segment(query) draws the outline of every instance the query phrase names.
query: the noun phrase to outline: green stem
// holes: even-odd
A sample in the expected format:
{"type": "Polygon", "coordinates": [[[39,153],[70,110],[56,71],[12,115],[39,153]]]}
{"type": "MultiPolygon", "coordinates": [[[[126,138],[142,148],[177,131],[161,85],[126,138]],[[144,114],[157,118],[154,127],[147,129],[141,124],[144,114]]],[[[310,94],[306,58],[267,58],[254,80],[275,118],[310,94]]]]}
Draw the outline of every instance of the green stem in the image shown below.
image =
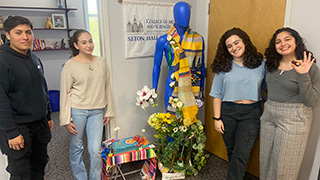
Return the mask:
{"type": "Polygon", "coordinates": [[[162,149],[162,153],[166,152],[164,150],[164,136],[162,139],[162,146],[161,144],[162,149]]]}
{"type": "Polygon", "coordinates": [[[185,160],[186,165],[191,157],[191,153],[193,149],[192,147],[193,145],[193,139],[194,139],[193,137],[190,141],[189,147],[188,151],[189,150],[187,154],[187,156],[185,160]]]}
{"type": "Polygon", "coordinates": [[[157,105],[156,101],[155,104],[154,102],[156,114],[158,114],[157,105]]]}

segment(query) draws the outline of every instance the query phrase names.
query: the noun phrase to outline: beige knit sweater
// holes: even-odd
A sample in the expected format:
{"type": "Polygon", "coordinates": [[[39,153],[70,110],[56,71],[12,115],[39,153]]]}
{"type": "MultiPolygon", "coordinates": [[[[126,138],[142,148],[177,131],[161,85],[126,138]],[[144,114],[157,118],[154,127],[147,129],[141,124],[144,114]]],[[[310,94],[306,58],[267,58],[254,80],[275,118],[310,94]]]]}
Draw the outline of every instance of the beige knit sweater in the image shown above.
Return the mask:
{"type": "Polygon", "coordinates": [[[92,62],[88,63],[84,63],[78,62],[72,59],[68,60],[65,64],[61,73],[60,101],[60,125],[63,126],[68,124],[72,121],[71,116],[71,107],[79,109],[105,109],[105,117],[114,117],[115,115],[113,104],[112,90],[110,84],[110,74],[105,60],[100,57],[96,57],[92,62]]]}

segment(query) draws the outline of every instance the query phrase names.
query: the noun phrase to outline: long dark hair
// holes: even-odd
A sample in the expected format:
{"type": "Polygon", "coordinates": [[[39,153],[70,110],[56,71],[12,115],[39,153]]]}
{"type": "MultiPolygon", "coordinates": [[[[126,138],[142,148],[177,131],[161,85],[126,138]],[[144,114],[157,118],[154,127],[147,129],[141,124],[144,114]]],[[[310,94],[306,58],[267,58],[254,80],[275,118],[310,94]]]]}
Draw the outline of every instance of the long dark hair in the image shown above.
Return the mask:
{"type": "Polygon", "coordinates": [[[29,26],[31,30],[33,30],[33,26],[30,20],[24,17],[20,16],[10,16],[5,20],[4,25],[4,31],[9,33],[10,35],[10,30],[14,28],[19,25],[24,25],[24,24],[29,26]]]}
{"type": "Polygon", "coordinates": [[[243,65],[248,68],[253,69],[261,65],[261,64],[263,60],[263,55],[257,51],[257,49],[252,43],[249,36],[248,36],[246,32],[245,32],[239,28],[232,28],[224,33],[220,38],[218,46],[214,60],[210,67],[212,68],[212,72],[214,73],[225,72],[229,72],[232,68],[233,57],[232,56],[229,52],[226,46],[225,41],[230,37],[233,35],[236,35],[240,37],[244,43],[245,47],[245,51],[243,55],[243,59],[244,59],[243,65]]]}
{"type": "Polygon", "coordinates": [[[266,66],[268,70],[268,71],[272,72],[278,69],[279,66],[282,58],[282,54],[281,56],[276,50],[275,45],[275,41],[277,37],[278,34],[285,31],[286,32],[287,32],[292,36],[294,37],[296,45],[295,53],[296,59],[302,60],[304,56],[303,54],[306,50],[308,55],[309,52],[312,54],[309,50],[308,52],[302,38],[297,31],[293,29],[288,27],[284,27],[277,30],[276,31],[273,35],[269,43],[269,45],[266,49],[264,54],[266,58],[266,66]]]}
{"type": "Polygon", "coordinates": [[[91,35],[88,31],[83,29],[78,29],[80,30],[76,30],[71,37],[70,37],[68,41],[70,49],[72,56],[75,56],[79,54],[79,50],[75,48],[74,43],[78,44],[78,40],[79,36],[83,33],[87,33],[91,35]]]}

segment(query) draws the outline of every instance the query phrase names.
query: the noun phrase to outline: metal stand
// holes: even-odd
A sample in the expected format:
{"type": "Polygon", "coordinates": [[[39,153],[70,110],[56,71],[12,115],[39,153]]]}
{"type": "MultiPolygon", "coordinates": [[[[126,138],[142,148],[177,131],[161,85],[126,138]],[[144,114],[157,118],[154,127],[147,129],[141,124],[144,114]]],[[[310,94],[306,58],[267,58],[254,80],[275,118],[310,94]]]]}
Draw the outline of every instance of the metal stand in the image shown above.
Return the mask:
{"type": "Polygon", "coordinates": [[[121,167],[122,164],[118,164],[115,166],[117,169],[117,171],[115,175],[113,173],[110,178],[110,179],[114,179],[115,180],[119,177],[121,177],[124,179],[122,180],[126,180],[125,176],[128,175],[136,173],[141,171],[141,169],[134,170],[129,172],[125,173],[122,172],[121,167]],[[119,174],[120,172],[120,176],[119,174]]]}

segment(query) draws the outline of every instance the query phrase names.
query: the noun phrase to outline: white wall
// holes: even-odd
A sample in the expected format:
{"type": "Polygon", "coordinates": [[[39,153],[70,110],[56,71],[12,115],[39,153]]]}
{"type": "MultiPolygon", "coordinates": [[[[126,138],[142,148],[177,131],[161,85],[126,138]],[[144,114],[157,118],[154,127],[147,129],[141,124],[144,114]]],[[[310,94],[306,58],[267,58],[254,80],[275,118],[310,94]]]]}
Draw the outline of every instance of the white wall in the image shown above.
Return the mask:
{"type": "MultiPolygon", "coordinates": [[[[154,140],[153,136],[154,132],[147,123],[148,117],[155,112],[154,108],[150,107],[144,110],[135,105],[136,99],[136,91],[140,89],[145,85],[151,88],[152,86],[152,79],[153,57],[130,59],[125,59],[124,54],[124,30],[122,19],[123,19],[122,4],[115,0],[109,0],[102,5],[103,13],[107,13],[109,25],[109,33],[110,43],[110,54],[106,57],[110,56],[110,63],[112,71],[113,80],[114,96],[116,115],[114,119],[115,124],[113,127],[118,126],[121,128],[119,136],[122,137],[132,136],[140,132],[142,128],[146,129],[146,135],[148,139],[152,141],[154,140]]],[[[207,5],[207,0],[198,1],[192,0],[185,0],[191,4],[191,18],[190,25],[192,29],[198,31],[207,40],[207,5]]],[[[165,81],[168,72],[166,63],[163,57],[161,73],[158,90],[160,94],[159,101],[159,111],[164,111],[163,98],[165,81]]],[[[173,3],[180,2],[177,0],[142,0],[145,1],[164,2],[173,3]]],[[[200,113],[200,119],[204,119],[203,110],[200,113]]]]}
{"type": "MultiPolygon", "coordinates": [[[[319,23],[320,13],[319,9],[320,5],[320,0],[303,0],[305,1],[297,0],[287,0],[288,5],[286,16],[286,25],[296,29],[299,33],[305,40],[307,48],[313,52],[315,57],[318,57],[317,61],[317,65],[320,66],[320,51],[319,47],[320,37],[319,33],[320,25],[319,23]]],[[[314,117],[312,125],[304,158],[300,171],[299,178],[297,179],[306,179],[313,180],[317,179],[318,175],[320,160],[320,139],[319,137],[320,133],[319,129],[320,125],[320,101],[317,105],[313,110],[313,117],[314,117]]]]}
{"type": "MultiPolygon", "coordinates": [[[[208,34],[209,28],[208,30],[209,17],[209,13],[208,15],[209,9],[209,4],[210,0],[197,0],[196,2],[197,8],[196,12],[193,13],[193,16],[194,14],[196,18],[195,27],[192,27],[192,28],[204,37],[205,49],[204,54],[205,52],[205,64],[206,68],[211,66],[207,64],[207,56],[208,38],[208,34]]],[[[199,120],[201,120],[204,125],[205,119],[205,106],[204,106],[199,109],[198,116],[199,120]]],[[[211,72],[210,68],[206,70],[210,72],[211,72]]],[[[205,88],[206,86],[206,80],[204,86],[205,88]]],[[[205,91],[204,94],[206,94],[205,91]]]]}

